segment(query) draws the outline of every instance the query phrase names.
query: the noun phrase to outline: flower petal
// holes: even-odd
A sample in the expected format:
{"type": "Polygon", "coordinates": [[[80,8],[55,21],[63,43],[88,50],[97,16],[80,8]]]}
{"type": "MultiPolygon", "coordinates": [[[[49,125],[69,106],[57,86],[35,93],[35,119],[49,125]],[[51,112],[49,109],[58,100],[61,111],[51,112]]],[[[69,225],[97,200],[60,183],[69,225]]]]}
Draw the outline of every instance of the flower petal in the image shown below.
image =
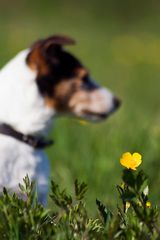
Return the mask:
{"type": "Polygon", "coordinates": [[[125,152],[122,156],[122,158],[127,158],[127,159],[132,157],[132,154],[129,152],[125,152]]]}
{"type": "Polygon", "coordinates": [[[137,159],[141,160],[142,158],[141,154],[140,154],[136,152],[134,154],[133,152],[133,157],[135,157],[137,159]]]}
{"type": "Polygon", "coordinates": [[[142,156],[138,153],[134,153],[132,156],[132,158],[134,162],[136,167],[137,167],[141,164],[142,160],[142,156]]]}
{"type": "Polygon", "coordinates": [[[131,153],[127,152],[123,154],[121,159],[120,160],[121,165],[122,165],[129,169],[130,167],[132,157],[131,153]]]}

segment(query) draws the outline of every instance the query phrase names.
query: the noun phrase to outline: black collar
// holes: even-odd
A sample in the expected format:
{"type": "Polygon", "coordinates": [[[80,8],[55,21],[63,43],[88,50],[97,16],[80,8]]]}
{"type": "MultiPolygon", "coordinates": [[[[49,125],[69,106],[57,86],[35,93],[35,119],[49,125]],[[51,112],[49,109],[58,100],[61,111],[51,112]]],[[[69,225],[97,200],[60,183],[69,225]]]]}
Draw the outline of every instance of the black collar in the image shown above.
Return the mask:
{"type": "Polygon", "coordinates": [[[24,134],[15,130],[15,129],[10,126],[11,125],[6,124],[2,123],[4,124],[0,124],[0,134],[3,134],[14,138],[31,146],[37,149],[42,149],[49,146],[53,144],[53,140],[46,140],[45,138],[41,137],[35,136],[24,134]]]}

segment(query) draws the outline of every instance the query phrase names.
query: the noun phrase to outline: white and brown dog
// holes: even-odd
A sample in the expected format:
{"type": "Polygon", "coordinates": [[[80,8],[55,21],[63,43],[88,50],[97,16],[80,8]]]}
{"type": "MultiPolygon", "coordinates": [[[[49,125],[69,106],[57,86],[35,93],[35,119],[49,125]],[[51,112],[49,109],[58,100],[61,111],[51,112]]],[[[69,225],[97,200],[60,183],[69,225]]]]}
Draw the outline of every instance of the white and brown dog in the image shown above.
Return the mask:
{"type": "Polygon", "coordinates": [[[106,119],[119,105],[119,100],[108,90],[99,86],[94,82],[90,78],[88,70],[84,67],[80,61],[67,51],[63,49],[64,45],[69,45],[74,44],[73,40],[67,37],[61,36],[53,36],[46,39],[38,41],[30,48],[21,52],[6,65],[0,71],[0,166],[0,188],[4,186],[14,191],[18,191],[18,185],[27,173],[31,179],[36,181],[39,201],[44,204],[46,203],[48,187],[49,169],[49,165],[48,160],[42,148],[49,144],[42,136],[44,137],[50,127],[54,117],[61,115],[69,115],[93,121],[100,121],[106,119]]]}

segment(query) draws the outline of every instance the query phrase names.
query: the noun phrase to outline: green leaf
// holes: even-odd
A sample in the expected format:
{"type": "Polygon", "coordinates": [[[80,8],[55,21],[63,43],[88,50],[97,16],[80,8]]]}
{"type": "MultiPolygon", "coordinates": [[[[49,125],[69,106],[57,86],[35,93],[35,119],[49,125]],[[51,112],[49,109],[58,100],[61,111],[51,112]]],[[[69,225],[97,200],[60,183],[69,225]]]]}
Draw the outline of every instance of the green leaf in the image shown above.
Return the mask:
{"type": "Polygon", "coordinates": [[[148,184],[148,178],[146,174],[141,170],[141,172],[140,170],[136,178],[136,187],[137,191],[142,192],[143,192],[146,187],[148,184]]]}
{"type": "Polygon", "coordinates": [[[88,187],[87,188],[87,184],[83,182],[81,183],[80,184],[76,178],[74,185],[75,185],[75,195],[77,200],[82,200],[84,197],[88,187]]]}
{"type": "Polygon", "coordinates": [[[133,170],[124,169],[123,172],[122,178],[124,182],[124,183],[133,188],[135,187],[135,175],[133,171],[133,170]]]}
{"type": "Polygon", "coordinates": [[[102,218],[104,223],[107,224],[109,223],[113,215],[112,214],[110,210],[106,208],[106,207],[100,200],[96,199],[96,203],[98,207],[99,212],[102,218]]]}
{"type": "Polygon", "coordinates": [[[52,192],[50,195],[51,198],[55,204],[59,207],[61,207],[65,209],[69,209],[68,208],[72,203],[72,197],[66,193],[66,190],[63,190],[61,191],[58,185],[52,180],[51,182],[51,186],[52,192]]]}
{"type": "Polygon", "coordinates": [[[131,201],[135,198],[136,198],[136,196],[135,192],[130,190],[126,190],[121,196],[122,200],[126,202],[130,202],[131,201]]]}

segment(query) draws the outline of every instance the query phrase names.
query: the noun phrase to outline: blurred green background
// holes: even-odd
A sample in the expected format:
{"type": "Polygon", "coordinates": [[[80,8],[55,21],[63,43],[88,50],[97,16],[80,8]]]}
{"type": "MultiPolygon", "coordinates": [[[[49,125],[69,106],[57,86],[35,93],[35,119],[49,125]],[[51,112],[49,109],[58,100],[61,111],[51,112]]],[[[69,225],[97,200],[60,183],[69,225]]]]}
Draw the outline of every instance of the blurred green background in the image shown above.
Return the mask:
{"type": "Polygon", "coordinates": [[[1,67],[20,50],[28,47],[33,41],[55,33],[62,33],[71,36],[77,40],[77,46],[70,47],[70,51],[76,54],[90,70],[94,78],[101,84],[110,88],[116,95],[120,97],[123,103],[121,108],[105,122],[97,125],[93,124],[82,125],[76,120],[63,118],[56,121],[54,130],[52,134],[56,142],[54,146],[47,151],[51,162],[52,170],[52,178],[65,188],[72,189],[73,182],[75,178],[86,181],[89,185],[89,189],[87,199],[91,210],[95,203],[95,197],[112,206],[116,201],[117,195],[115,187],[120,180],[120,176],[122,168],[119,163],[119,159],[123,152],[130,151],[139,151],[143,156],[143,161],[142,168],[145,169],[150,177],[151,195],[152,201],[160,202],[160,191],[159,187],[160,181],[160,80],[160,2],[148,0],[142,1],[134,0],[104,0],[76,1],[70,0],[66,1],[58,0],[32,1],[28,0],[0,0],[0,65],[1,67]]]}

